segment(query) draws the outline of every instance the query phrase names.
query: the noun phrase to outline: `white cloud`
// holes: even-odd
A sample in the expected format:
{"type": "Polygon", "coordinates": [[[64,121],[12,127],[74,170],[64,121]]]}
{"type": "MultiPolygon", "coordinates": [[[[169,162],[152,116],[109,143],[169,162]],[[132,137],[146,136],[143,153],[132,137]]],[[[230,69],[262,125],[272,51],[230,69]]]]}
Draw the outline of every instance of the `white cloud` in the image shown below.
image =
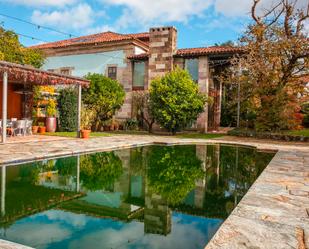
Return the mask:
{"type": "Polygon", "coordinates": [[[33,13],[31,19],[34,23],[42,25],[52,26],[66,30],[75,29],[75,30],[88,27],[93,24],[95,15],[90,5],[85,3],[81,3],[74,7],[69,9],[61,10],[57,10],[50,12],[44,12],[36,10],[33,13]]]}
{"type": "MultiPolygon", "coordinates": [[[[216,14],[220,14],[226,17],[246,17],[250,12],[253,0],[155,0],[157,1],[149,0],[99,0],[106,6],[113,6],[122,7],[123,11],[116,24],[117,27],[124,28],[131,26],[142,26],[146,27],[175,22],[187,23],[191,17],[204,17],[210,7],[214,7],[215,13],[216,14]]],[[[258,7],[259,12],[264,11],[272,6],[280,0],[262,0],[258,7]]],[[[298,0],[297,6],[304,6],[308,0],[298,0]]],[[[215,14],[214,18],[216,18],[215,14]]]]}
{"type": "MultiPolygon", "coordinates": [[[[250,14],[251,9],[253,2],[253,0],[232,0],[234,1],[228,0],[216,0],[214,4],[216,11],[228,17],[235,16],[242,16],[250,14]]],[[[260,0],[262,1],[258,4],[258,8],[257,11],[261,13],[262,12],[269,9],[279,3],[280,0],[260,0]]],[[[308,5],[308,0],[297,0],[296,7],[299,8],[304,8],[308,5]]]]}
{"type": "Polygon", "coordinates": [[[234,1],[228,0],[216,0],[214,6],[215,4],[215,7],[216,11],[226,16],[239,16],[247,14],[249,11],[253,1],[249,0],[232,0],[234,1]]]}
{"type": "Polygon", "coordinates": [[[0,1],[5,2],[9,2],[10,4],[14,4],[30,6],[48,6],[61,7],[72,4],[76,2],[76,0],[0,0],[0,1]]]}
{"type": "Polygon", "coordinates": [[[124,7],[122,15],[116,24],[123,28],[134,24],[147,26],[157,24],[172,22],[187,22],[191,16],[198,16],[202,15],[205,10],[210,6],[213,0],[155,0],[157,1],[149,0],[142,0],[144,1],[136,0],[101,0],[103,3],[114,6],[120,6],[124,7]]]}
{"type": "Polygon", "coordinates": [[[91,27],[85,30],[84,32],[86,35],[89,34],[93,34],[109,31],[115,32],[117,31],[114,26],[106,25],[101,25],[103,26],[99,26],[91,27]]]}

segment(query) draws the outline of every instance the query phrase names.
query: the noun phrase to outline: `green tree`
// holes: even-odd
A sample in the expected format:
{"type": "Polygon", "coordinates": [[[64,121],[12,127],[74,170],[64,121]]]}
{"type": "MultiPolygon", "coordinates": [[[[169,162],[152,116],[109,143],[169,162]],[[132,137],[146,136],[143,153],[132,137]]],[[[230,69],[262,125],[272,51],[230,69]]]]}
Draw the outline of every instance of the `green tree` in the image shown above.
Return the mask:
{"type": "Polygon", "coordinates": [[[19,42],[18,35],[12,31],[6,30],[1,27],[0,28],[0,60],[21,64],[26,64],[31,65],[37,68],[39,68],[44,64],[44,60],[45,58],[42,52],[38,50],[26,48],[19,42]]]}
{"type": "Polygon", "coordinates": [[[63,88],[59,93],[58,99],[57,99],[59,115],[60,129],[60,131],[72,131],[76,130],[77,110],[77,94],[74,88],[63,88]]]}
{"type": "Polygon", "coordinates": [[[96,126],[102,121],[110,119],[114,115],[117,110],[119,110],[124,102],[125,96],[125,92],[122,85],[118,82],[102,75],[97,73],[91,74],[89,73],[86,77],[86,79],[90,80],[90,87],[83,90],[83,103],[88,106],[96,112],[96,118],[95,122],[96,126]]]}
{"type": "Polygon", "coordinates": [[[150,108],[153,116],[159,124],[174,134],[179,130],[187,126],[191,122],[197,119],[198,115],[203,112],[206,101],[206,96],[200,93],[199,92],[197,84],[193,81],[188,72],[177,67],[176,69],[168,73],[161,78],[158,78],[152,81],[150,89],[150,108]]]}

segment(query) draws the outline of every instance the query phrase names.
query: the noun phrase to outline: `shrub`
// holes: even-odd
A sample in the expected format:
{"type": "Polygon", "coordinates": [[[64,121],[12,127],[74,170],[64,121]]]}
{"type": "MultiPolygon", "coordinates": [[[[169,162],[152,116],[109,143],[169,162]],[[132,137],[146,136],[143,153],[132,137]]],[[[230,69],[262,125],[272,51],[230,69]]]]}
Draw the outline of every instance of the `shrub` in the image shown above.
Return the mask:
{"type": "Polygon", "coordinates": [[[76,91],[72,88],[66,88],[61,90],[57,100],[58,104],[60,131],[72,131],[76,130],[77,110],[77,95],[76,91]]]}
{"type": "Polygon", "coordinates": [[[309,102],[306,102],[302,104],[301,107],[301,112],[304,116],[303,117],[303,126],[307,128],[309,128],[309,102]]]}
{"type": "Polygon", "coordinates": [[[56,100],[52,99],[50,99],[49,98],[48,103],[46,107],[46,113],[47,117],[55,117],[57,112],[57,105],[56,100]]]}
{"type": "Polygon", "coordinates": [[[206,96],[200,93],[199,93],[197,84],[192,79],[187,71],[177,68],[173,71],[168,73],[161,78],[158,78],[152,81],[150,89],[150,108],[155,119],[159,124],[174,134],[179,130],[187,126],[190,122],[195,121],[200,113],[204,111],[204,106],[206,102],[206,96]]]}
{"type": "Polygon", "coordinates": [[[81,129],[87,130],[91,130],[91,127],[95,118],[96,114],[96,112],[92,109],[84,105],[82,106],[81,115],[81,129]]]}
{"type": "Polygon", "coordinates": [[[85,77],[90,81],[90,87],[86,89],[83,89],[83,103],[95,111],[97,115],[96,114],[95,125],[98,126],[101,121],[107,120],[112,118],[116,111],[119,110],[124,102],[125,96],[125,92],[122,85],[118,82],[102,75],[94,73],[95,74],[89,74],[85,77]]]}
{"type": "Polygon", "coordinates": [[[141,125],[144,129],[145,125],[147,129],[150,132],[152,132],[152,127],[155,121],[150,108],[149,101],[149,92],[147,91],[134,91],[132,94],[132,115],[138,120],[140,127],[141,125]]]}

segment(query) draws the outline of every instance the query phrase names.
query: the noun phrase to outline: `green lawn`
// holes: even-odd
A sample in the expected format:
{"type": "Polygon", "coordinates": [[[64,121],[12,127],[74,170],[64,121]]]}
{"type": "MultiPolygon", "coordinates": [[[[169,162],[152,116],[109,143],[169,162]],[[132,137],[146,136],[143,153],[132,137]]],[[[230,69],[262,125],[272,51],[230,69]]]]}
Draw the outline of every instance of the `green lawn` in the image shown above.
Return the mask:
{"type": "MultiPolygon", "coordinates": [[[[76,132],[53,132],[55,133],[49,132],[47,132],[43,135],[53,136],[68,137],[72,137],[72,138],[76,137],[76,132]]],[[[105,137],[110,136],[112,135],[107,133],[101,132],[91,132],[90,135],[90,137],[105,137]]]]}
{"type": "MultiPolygon", "coordinates": [[[[105,137],[109,136],[125,134],[132,135],[157,135],[155,134],[149,133],[146,131],[112,131],[108,132],[91,132],[90,136],[93,137],[105,137]]],[[[203,139],[211,139],[221,137],[225,135],[223,134],[212,134],[192,133],[184,133],[186,134],[182,134],[176,135],[176,137],[180,138],[184,138],[203,139]]],[[[55,132],[53,133],[47,132],[43,135],[53,136],[68,137],[72,137],[72,138],[76,137],[76,132],[55,132]]]]}
{"type": "Polygon", "coordinates": [[[290,135],[294,135],[301,136],[309,137],[309,128],[306,129],[298,130],[287,131],[286,133],[290,135]]]}
{"type": "Polygon", "coordinates": [[[176,136],[176,137],[181,138],[185,138],[202,139],[211,139],[221,137],[225,135],[226,134],[211,134],[195,133],[188,133],[186,134],[181,134],[176,136]]]}

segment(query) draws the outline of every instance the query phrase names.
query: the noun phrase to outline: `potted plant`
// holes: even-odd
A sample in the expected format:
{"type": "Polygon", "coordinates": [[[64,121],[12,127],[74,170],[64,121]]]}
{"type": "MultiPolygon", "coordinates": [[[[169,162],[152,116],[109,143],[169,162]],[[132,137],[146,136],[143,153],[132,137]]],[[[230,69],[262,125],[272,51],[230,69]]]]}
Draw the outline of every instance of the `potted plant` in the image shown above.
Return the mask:
{"type": "Polygon", "coordinates": [[[93,110],[84,106],[83,105],[81,112],[81,137],[85,139],[88,139],[90,135],[91,131],[91,127],[93,122],[94,116],[95,114],[93,110]]]}
{"type": "Polygon", "coordinates": [[[57,127],[56,115],[57,111],[56,106],[56,101],[53,99],[49,99],[46,108],[46,131],[49,132],[55,132],[57,127]]]}
{"type": "Polygon", "coordinates": [[[33,134],[37,134],[39,129],[39,126],[37,124],[37,120],[33,120],[32,131],[33,134]]]}
{"type": "Polygon", "coordinates": [[[46,128],[43,122],[40,122],[39,125],[39,129],[38,130],[40,134],[45,134],[46,130],[46,128]]]}

